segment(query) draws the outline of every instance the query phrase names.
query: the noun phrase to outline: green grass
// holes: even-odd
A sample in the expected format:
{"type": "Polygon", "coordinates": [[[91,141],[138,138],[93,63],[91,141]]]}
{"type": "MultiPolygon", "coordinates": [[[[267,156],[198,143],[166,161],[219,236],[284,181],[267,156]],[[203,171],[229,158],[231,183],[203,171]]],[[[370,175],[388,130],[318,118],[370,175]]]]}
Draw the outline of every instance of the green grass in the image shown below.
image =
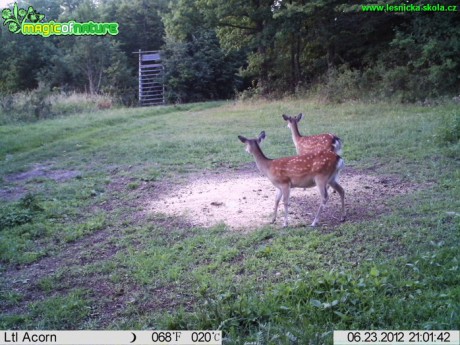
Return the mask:
{"type": "Polygon", "coordinates": [[[29,311],[26,315],[9,315],[0,319],[0,326],[7,328],[12,324],[26,329],[73,329],[75,325],[84,321],[90,315],[91,308],[85,295],[84,291],[76,290],[64,296],[49,297],[43,301],[30,302],[29,311]]]}
{"type": "Polygon", "coordinates": [[[355,103],[332,106],[294,99],[274,102],[230,103],[203,103],[180,106],[109,110],[29,123],[0,126],[0,190],[12,190],[20,194],[14,200],[2,201],[0,208],[0,329],[223,329],[226,345],[253,342],[260,344],[331,344],[333,329],[460,329],[459,253],[460,201],[459,139],[455,129],[459,122],[459,108],[453,104],[424,107],[412,105],[355,103]],[[264,226],[244,232],[232,232],[224,223],[209,229],[191,226],[184,219],[142,214],[147,199],[162,191],[165,182],[186,183],[187,179],[204,170],[223,172],[236,169],[252,161],[236,136],[256,137],[263,129],[268,134],[262,148],[269,158],[295,154],[290,133],[280,115],[301,113],[306,116],[299,125],[303,134],[333,132],[343,139],[346,165],[358,171],[378,176],[394,176],[417,187],[406,194],[386,198],[388,211],[372,219],[344,223],[334,229],[286,228],[264,226]],[[18,175],[38,168],[45,170],[48,174],[20,179],[18,175]],[[73,178],[61,179],[48,177],[63,171],[73,171],[73,178]]]}

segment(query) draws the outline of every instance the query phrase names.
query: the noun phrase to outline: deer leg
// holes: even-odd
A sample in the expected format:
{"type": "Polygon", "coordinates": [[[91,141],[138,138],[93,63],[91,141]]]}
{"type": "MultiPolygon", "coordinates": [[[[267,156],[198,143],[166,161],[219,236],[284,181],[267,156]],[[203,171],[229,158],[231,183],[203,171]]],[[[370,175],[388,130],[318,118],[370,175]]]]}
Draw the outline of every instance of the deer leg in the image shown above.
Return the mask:
{"type": "Polygon", "coordinates": [[[327,187],[325,183],[320,183],[322,184],[317,183],[318,188],[320,192],[322,198],[322,202],[321,202],[313,222],[312,222],[311,226],[314,227],[317,225],[319,218],[320,212],[321,214],[322,208],[326,205],[328,198],[328,196],[327,187]]]}
{"type": "Polygon", "coordinates": [[[285,214],[284,227],[287,227],[288,225],[288,211],[290,192],[290,185],[283,187],[282,191],[283,197],[283,201],[285,210],[285,214]]]}
{"type": "Polygon", "coordinates": [[[341,198],[342,210],[342,216],[341,220],[342,222],[345,221],[346,215],[344,203],[344,189],[337,183],[338,182],[334,180],[329,183],[332,188],[339,194],[341,198]]]}
{"type": "Polygon", "coordinates": [[[275,199],[274,214],[272,221],[272,223],[275,223],[277,217],[277,213],[279,202],[281,198],[282,194],[282,192],[280,188],[277,188],[277,191],[275,199]]]}

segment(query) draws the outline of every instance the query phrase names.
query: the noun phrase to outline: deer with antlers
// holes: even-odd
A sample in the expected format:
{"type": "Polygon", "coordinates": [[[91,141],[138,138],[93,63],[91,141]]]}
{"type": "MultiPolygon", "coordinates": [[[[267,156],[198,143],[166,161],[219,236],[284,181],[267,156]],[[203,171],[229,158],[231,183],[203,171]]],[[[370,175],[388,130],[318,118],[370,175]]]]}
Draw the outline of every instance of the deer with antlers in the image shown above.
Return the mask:
{"type": "Polygon", "coordinates": [[[313,227],[317,225],[322,208],[326,205],[328,198],[327,186],[329,185],[341,196],[342,214],[341,221],[345,221],[344,191],[337,181],[338,174],[344,165],[343,159],[334,152],[327,150],[315,150],[303,155],[273,159],[266,158],[259,145],[265,137],[265,133],[263,130],[256,139],[248,139],[242,136],[238,136],[239,140],[245,144],[248,153],[253,155],[257,166],[261,173],[267,177],[277,189],[275,201],[273,224],[276,220],[278,206],[282,196],[285,210],[284,227],[288,226],[288,208],[290,192],[290,188],[307,188],[317,186],[322,197],[322,201],[311,225],[313,227]]]}
{"type": "Polygon", "coordinates": [[[321,149],[330,150],[340,155],[342,148],[342,142],[340,138],[333,134],[328,133],[316,135],[308,136],[302,136],[299,131],[298,126],[298,122],[303,118],[303,114],[301,112],[299,115],[295,116],[282,115],[283,119],[287,122],[292,134],[293,141],[295,145],[297,154],[300,155],[305,154],[313,150],[317,150],[321,149]]]}

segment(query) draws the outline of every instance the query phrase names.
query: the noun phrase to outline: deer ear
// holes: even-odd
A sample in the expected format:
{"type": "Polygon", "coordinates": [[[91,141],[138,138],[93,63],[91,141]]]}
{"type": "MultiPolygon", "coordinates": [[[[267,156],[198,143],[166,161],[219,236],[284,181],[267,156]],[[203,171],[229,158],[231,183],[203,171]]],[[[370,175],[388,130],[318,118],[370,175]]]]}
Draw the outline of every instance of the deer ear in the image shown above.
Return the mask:
{"type": "Polygon", "coordinates": [[[243,143],[246,143],[247,139],[245,137],[238,135],[239,140],[243,143]]]}
{"type": "Polygon", "coordinates": [[[299,114],[296,119],[298,120],[296,121],[300,121],[303,117],[303,114],[301,113],[299,113],[299,114]]]}
{"type": "Polygon", "coordinates": [[[289,120],[289,116],[288,116],[284,114],[283,113],[282,118],[286,121],[288,121],[289,120]]]}
{"type": "Polygon", "coordinates": [[[263,131],[259,134],[258,139],[258,143],[259,143],[264,139],[265,139],[266,136],[265,131],[263,131]]]}

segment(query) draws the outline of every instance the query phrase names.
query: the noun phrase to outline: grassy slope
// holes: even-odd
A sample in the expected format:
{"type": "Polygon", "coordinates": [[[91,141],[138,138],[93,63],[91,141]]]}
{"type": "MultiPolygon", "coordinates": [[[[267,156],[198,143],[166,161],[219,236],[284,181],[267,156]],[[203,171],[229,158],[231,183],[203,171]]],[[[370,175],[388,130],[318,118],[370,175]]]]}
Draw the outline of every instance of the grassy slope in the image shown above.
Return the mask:
{"type": "Polygon", "coordinates": [[[24,188],[30,193],[18,201],[3,203],[0,212],[0,258],[2,267],[0,328],[195,328],[223,328],[229,344],[257,340],[261,343],[330,343],[332,329],[380,328],[384,329],[459,328],[460,282],[458,268],[460,174],[457,145],[442,145],[448,119],[458,123],[458,110],[453,104],[429,108],[389,104],[324,106],[299,100],[281,102],[242,104],[205,103],[178,107],[115,110],[44,121],[35,124],[0,126],[0,189],[24,188]],[[246,234],[228,232],[223,224],[212,229],[191,228],[181,221],[157,215],[145,220],[134,215],[143,207],[135,200],[155,191],[157,183],[169,179],[185,180],[188,173],[204,170],[233,169],[250,161],[236,135],[255,136],[263,129],[269,134],[263,148],[269,157],[294,154],[290,136],[280,115],[299,113],[307,115],[301,126],[304,134],[328,131],[338,134],[345,142],[344,156],[348,166],[374,174],[393,174],[425,187],[410,194],[390,200],[393,211],[372,221],[347,223],[332,231],[265,227],[246,234]],[[78,172],[76,178],[58,182],[45,178],[14,182],[7,176],[31,169],[38,164],[54,169],[78,172]],[[41,261],[52,267],[34,275],[26,264],[41,261]],[[24,275],[14,273],[13,265],[24,265],[24,275]],[[26,286],[17,285],[20,278],[26,286]]]}

